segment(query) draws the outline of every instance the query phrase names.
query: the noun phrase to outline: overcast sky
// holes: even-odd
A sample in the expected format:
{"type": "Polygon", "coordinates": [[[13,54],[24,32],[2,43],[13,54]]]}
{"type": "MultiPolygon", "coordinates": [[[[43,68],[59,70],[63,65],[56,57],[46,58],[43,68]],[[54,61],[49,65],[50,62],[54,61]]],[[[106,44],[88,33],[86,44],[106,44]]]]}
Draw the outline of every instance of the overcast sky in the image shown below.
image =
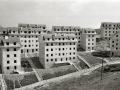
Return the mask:
{"type": "Polygon", "coordinates": [[[54,25],[54,26],[58,25],[57,26],[79,26],[83,28],[99,28],[102,21],[103,22],[120,22],[120,1],[116,0],[0,0],[0,25],[4,27],[10,27],[14,26],[17,27],[18,25],[18,23],[22,23],[39,24],[46,24],[49,29],[54,25]]]}

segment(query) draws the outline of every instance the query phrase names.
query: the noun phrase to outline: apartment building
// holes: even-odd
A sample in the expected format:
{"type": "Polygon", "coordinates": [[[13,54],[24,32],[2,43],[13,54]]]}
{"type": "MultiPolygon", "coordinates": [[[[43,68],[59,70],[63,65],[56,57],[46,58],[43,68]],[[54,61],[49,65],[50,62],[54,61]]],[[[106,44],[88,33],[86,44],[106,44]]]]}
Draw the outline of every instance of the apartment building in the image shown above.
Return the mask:
{"type": "Polygon", "coordinates": [[[1,29],[4,30],[0,32],[2,33],[1,36],[3,33],[3,37],[7,36],[12,37],[20,38],[21,46],[22,44],[21,53],[21,57],[29,57],[38,56],[39,54],[39,43],[38,41],[39,35],[43,33],[44,34],[48,33],[48,31],[46,27],[46,25],[38,24],[18,24],[18,27],[9,27],[6,29],[1,29]]]}
{"type": "Polygon", "coordinates": [[[108,22],[102,22],[100,27],[101,31],[101,37],[104,39],[108,39],[109,41],[111,36],[119,31],[120,31],[120,23],[116,23],[108,22]]]}
{"type": "Polygon", "coordinates": [[[118,32],[114,34],[110,39],[110,52],[112,56],[120,56],[120,32],[118,32]]]}
{"type": "Polygon", "coordinates": [[[83,45],[81,45],[83,49],[87,51],[94,50],[94,49],[96,45],[96,33],[94,29],[88,28],[84,28],[82,29],[81,40],[82,38],[81,43],[83,45]]]}
{"type": "Polygon", "coordinates": [[[13,72],[14,71],[20,71],[21,69],[21,63],[20,48],[21,48],[20,39],[18,38],[8,37],[4,37],[6,38],[1,37],[0,40],[0,60],[1,58],[0,63],[2,69],[2,73],[7,74],[9,74],[13,72]]]}
{"type": "Polygon", "coordinates": [[[63,35],[57,34],[56,35],[50,34],[41,34],[41,36],[39,38],[39,60],[43,66],[44,68],[48,68],[52,67],[55,63],[60,63],[73,62],[75,61],[77,53],[76,50],[77,52],[77,42],[78,42],[74,34],[61,34],[63,35]]]}
{"type": "Polygon", "coordinates": [[[78,26],[52,26],[52,33],[59,34],[74,34],[78,41],[78,42],[77,46],[80,47],[81,45],[81,28],[78,26]]]}

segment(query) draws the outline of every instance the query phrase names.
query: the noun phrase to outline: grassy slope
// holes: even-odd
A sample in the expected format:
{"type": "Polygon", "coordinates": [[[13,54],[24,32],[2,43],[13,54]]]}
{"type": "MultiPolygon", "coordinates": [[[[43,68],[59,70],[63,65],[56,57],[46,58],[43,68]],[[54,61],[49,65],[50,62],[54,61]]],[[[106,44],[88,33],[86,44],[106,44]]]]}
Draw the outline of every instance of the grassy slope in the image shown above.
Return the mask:
{"type": "Polygon", "coordinates": [[[79,78],[75,78],[68,80],[63,81],[65,82],[60,82],[52,83],[45,87],[42,87],[36,90],[120,90],[120,72],[107,72],[103,74],[103,80],[99,80],[101,79],[100,74],[101,76],[100,71],[101,70],[97,70],[95,71],[89,75],[83,76],[79,78]]]}

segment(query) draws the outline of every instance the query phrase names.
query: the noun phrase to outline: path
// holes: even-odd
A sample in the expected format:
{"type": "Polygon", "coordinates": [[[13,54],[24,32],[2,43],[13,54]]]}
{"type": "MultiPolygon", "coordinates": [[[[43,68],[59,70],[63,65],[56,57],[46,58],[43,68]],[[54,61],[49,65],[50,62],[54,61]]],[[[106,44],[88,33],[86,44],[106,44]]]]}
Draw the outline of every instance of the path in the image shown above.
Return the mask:
{"type": "Polygon", "coordinates": [[[39,74],[35,66],[30,58],[27,58],[30,60],[28,60],[30,64],[31,65],[34,72],[37,77],[38,81],[41,82],[39,81],[43,80],[41,76],[39,74]]]}

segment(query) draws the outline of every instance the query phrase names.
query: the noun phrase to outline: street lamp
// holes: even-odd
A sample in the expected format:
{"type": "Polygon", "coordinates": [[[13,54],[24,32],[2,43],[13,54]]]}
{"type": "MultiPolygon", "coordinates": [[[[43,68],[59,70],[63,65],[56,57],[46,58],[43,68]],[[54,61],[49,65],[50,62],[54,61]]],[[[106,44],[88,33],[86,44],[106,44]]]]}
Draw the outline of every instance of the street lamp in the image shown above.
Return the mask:
{"type": "Polygon", "coordinates": [[[106,52],[104,50],[102,53],[102,58],[103,56],[102,62],[101,73],[101,81],[103,77],[103,61],[104,57],[106,54],[106,52]]]}

